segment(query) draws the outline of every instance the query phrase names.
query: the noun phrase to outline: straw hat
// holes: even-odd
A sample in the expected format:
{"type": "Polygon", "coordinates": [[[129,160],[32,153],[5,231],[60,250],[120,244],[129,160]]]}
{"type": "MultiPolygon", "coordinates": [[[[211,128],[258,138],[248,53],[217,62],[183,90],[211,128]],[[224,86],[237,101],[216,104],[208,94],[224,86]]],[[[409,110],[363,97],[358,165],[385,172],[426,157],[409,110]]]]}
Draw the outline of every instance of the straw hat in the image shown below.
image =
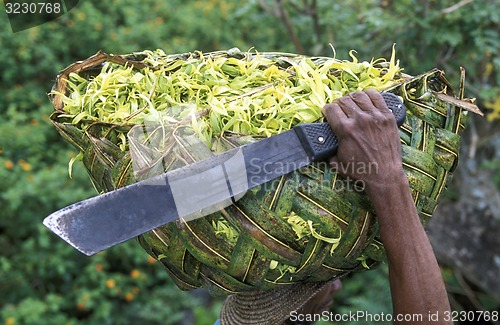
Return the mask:
{"type": "Polygon", "coordinates": [[[289,324],[286,322],[290,317],[292,312],[297,311],[301,314],[309,314],[318,313],[329,308],[332,301],[330,296],[335,292],[340,290],[341,286],[339,280],[324,282],[312,282],[289,285],[270,290],[260,290],[245,292],[228,296],[225,301],[221,310],[220,317],[220,321],[221,325],[244,325],[289,324]]]}

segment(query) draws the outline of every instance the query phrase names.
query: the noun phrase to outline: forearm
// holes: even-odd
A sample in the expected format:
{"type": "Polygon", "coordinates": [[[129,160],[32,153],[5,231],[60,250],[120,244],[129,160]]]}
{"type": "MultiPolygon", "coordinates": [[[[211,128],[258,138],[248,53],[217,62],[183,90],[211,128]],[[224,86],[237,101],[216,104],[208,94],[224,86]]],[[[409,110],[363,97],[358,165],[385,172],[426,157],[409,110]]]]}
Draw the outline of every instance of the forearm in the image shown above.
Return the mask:
{"type": "MultiPolygon", "coordinates": [[[[441,320],[450,308],[446,292],[438,264],[427,236],[421,224],[405,177],[397,177],[396,182],[384,187],[373,188],[370,193],[380,226],[380,234],[386,250],[388,260],[391,288],[394,310],[394,314],[418,314],[422,315],[424,322],[432,323],[427,319],[429,314],[434,314],[438,313],[441,320]]],[[[431,324],[447,324],[442,321],[431,324]]]]}

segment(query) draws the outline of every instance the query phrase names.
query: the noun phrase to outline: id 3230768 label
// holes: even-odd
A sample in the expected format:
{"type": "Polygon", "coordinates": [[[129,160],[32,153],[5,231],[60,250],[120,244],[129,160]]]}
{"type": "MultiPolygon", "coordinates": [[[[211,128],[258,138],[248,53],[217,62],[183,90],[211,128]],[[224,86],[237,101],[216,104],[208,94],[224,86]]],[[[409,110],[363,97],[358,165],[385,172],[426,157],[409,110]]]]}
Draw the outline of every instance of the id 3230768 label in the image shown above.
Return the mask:
{"type": "Polygon", "coordinates": [[[13,33],[19,32],[51,21],[63,15],[73,8],[80,0],[42,0],[38,1],[22,0],[4,0],[5,11],[8,17],[13,33]]]}
{"type": "Polygon", "coordinates": [[[444,313],[444,321],[461,322],[497,322],[499,319],[499,311],[448,311],[444,313]]]}

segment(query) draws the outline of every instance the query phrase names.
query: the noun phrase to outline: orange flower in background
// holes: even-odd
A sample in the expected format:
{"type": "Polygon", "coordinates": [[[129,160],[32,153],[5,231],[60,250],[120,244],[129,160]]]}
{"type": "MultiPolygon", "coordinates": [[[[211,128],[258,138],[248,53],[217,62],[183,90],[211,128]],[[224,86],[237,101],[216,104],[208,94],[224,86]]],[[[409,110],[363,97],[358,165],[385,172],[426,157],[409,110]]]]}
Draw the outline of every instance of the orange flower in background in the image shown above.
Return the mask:
{"type": "Polygon", "coordinates": [[[15,320],[14,317],[8,317],[7,319],[6,317],[5,324],[8,325],[13,325],[15,324],[15,320]]]}
{"type": "Polygon", "coordinates": [[[156,259],[151,256],[148,256],[148,263],[150,264],[154,264],[156,261],[156,259]]]}
{"type": "Polygon", "coordinates": [[[78,20],[81,20],[82,21],[86,19],[86,14],[83,12],[78,12],[76,16],[78,20]]]}
{"type": "Polygon", "coordinates": [[[96,271],[101,272],[103,269],[103,265],[101,264],[96,264],[95,267],[96,271]]]}
{"type": "Polygon", "coordinates": [[[5,168],[9,170],[10,170],[14,167],[14,163],[10,160],[7,160],[5,163],[5,168]]]}
{"type": "Polygon", "coordinates": [[[84,302],[78,302],[76,306],[78,310],[82,311],[86,309],[86,306],[84,302]]]}
{"type": "Polygon", "coordinates": [[[129,302],[133,300],[134,298],[134,296],[132,292],[128,292],[124,295],[126,296],[124,297],[127,302],[129,302]]]}
{"type": "Polygon", "coordinates": [[[130,272],[130,276],[135,279],[137,279],[140,275],[140,271],[136,269],[134,269],[130,272]]]}
{"type": "Polygon", "coordinates": [[[106,280],[105,284],[107,288],[111,289],[115,287],[116,285],[116,281],[113,279],[109,279],[107,280],[106,280]]]}
{"type": "Polygon", "coordinates": [[[22,159],[18,161],[18,163],[25,172],[31,171],[32,167],[31,164],[22,159]]]}

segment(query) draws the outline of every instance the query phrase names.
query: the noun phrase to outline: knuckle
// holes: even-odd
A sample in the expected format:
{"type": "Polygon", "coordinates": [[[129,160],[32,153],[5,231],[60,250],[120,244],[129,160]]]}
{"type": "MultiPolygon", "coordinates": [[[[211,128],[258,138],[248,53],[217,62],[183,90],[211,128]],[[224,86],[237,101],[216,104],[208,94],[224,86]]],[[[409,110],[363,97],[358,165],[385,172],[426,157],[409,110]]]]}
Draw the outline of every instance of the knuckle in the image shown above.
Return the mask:
{"type": "Polygon", "coordinates": [[[326,116],[327,115],[329,115],[334,108],[334,105],[332,104],[326,104],[322,109],[322,114],[326,116]]]}
{"type": "Polygon", "coordinates": [[[364,93],[360,91],[356,92],[354,92],[349,95],[354,99],[356,99],[360,100],[365,98],[365,93],[364,93]]]}
{"type": "Polygon", "coordinates": [[[374,99],[381,98],[382,98],[382,96],[379,91],[376,90],[372,88],[369,88],[364,91],[368,96],[374,99]]]}
{"type": "Polygon", "coordinates": [[[381,112],[380,117],[380,119],[381,123],[385,126],[393,126],[391,125],[395,124],[395,119],[391,111],[389,110],[386,112],[381,112]]]}
{"type": "Polygon", "coordinates": [[[348,119],[350,120],[345,121],[339,125],[339,131],[343,134],[349,135],[350,134],[354,134],[355,132],[355,123],[352,119],[348,119]]]}
{"type": "Polygon", "coordinates": [[[337,100],[339,104],[345,105],[349,103],[349,98],[348,96],[344,96],[342,97],[337,100]]]}
{"type": "Polygon", "coordinates": [[[372,114],[362,113],[358,115],[359,123],[363,125],[366,125],[372,123],[375,118],[376,120],[376,118],[375,114],[372,114]]]}

